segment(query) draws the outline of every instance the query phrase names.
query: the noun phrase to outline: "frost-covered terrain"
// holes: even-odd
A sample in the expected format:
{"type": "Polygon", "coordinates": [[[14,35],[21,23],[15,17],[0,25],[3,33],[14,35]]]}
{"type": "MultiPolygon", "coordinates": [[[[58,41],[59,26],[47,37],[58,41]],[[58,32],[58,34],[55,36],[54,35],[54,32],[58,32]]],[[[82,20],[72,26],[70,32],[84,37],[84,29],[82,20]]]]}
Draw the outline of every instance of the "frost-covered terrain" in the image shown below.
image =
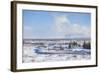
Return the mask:
{"type": "Polygon", "coordinates": [[[60,44],[56,41],[52,41],[54,42],[50,42],[46,43],[48,42],[42,43],[44,42],[40,43],[42,42],[39,43],[39,42],[24,43],[23,46],[23,63],[39,62],[48,62],[57,61],[61,61],[76,60],[84,60],[85,59],[86,60],[91,59],[91,49],[87,49],[80,47],[82,46],[76,46],[75,44],[75,46],[71,48],[67,47],[69,46],[68,42],[67,44],[61,44],[62,42],[60,44]],[[55,42],[57,43],[54,43],[55,42]]]}

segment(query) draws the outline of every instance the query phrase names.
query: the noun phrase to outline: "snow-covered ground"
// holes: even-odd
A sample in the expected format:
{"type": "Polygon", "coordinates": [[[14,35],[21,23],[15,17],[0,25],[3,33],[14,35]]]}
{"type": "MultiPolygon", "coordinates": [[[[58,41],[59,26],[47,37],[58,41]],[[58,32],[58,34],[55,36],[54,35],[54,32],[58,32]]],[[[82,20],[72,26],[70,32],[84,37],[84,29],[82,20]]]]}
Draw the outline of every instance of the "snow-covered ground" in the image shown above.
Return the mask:
{"type": "MultiPolygon", "coordinates": [[[[80,54],[37,54],[37,53],[36,54],[34,48],[32,49],[31,48],[26,48],[26,50],[24,50],[24,52],[23,52],[23,61],[24,63],[30,63],[31,62],[65,61],[65,60],[67,61],[67,60],[82,60],[82,59],[87,59],[87,60],[90,59],[91,57],[90,57],[91,55],[90,54],[81,54],[81,53],[80,54]]],[[[84,49],[82,50],[85,53],[86,52],[86,50],[84,50],[84,49]],[[84,51],[83,50],[84,50],[84,51]]],[[[76,50],[74,50],[74,53],[76,50]]],[[[81,51],[80,51],[81,52],[81,51]]]]}
{"type": "Polygon", "coordinates": [[[53,46],[51,45],[47,46],[49,45],[45,45],[48,47],[42,47],[41,45],[41,47],[38,45],[28,44],[24,44],[23,47],[23,60],[22,58],[23,62],[23,63],[27,63],[38,62],[48,62],[61,61],[76,60],[85,60],[83,59],[87,60],[91,59],[91,50],[90,49],[86,49],[78,47],[70,49],[56,50],[57,49],[53,48],[54,44],[53,46]]]}

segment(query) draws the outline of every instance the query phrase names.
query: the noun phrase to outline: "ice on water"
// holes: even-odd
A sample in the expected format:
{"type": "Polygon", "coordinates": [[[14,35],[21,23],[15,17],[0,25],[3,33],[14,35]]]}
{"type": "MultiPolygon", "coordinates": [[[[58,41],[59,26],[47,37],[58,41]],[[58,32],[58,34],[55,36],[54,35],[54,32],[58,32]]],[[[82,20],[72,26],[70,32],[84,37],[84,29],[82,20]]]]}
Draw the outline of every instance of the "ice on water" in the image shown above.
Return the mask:
{"type": "MultiPolygon", "coordinates": [[[[39,45],[27,44],[23,44],[23,58],[22,56],[23,60],[22,58],[23,63],[27,63],[38,62],[48,62],[61,61],[76,60],[85,60],[83,59],[87,60],[91,59],[91,50],[89,49],[85,49],[81,47],[77,47],[70,49],[67,48],[62,50],[62,49],[59,49],[58,51],[57,46],[60,46],[56,44],[56,48],[54,47],[55,45],[52,45],[48,44],[50,45],[44,44],[47,46],[45,47],[39,45]]],[[[65,47],[68,47],[68,45],[64,46],[66,45],[63,45],[63,49],[65,47]]]]}

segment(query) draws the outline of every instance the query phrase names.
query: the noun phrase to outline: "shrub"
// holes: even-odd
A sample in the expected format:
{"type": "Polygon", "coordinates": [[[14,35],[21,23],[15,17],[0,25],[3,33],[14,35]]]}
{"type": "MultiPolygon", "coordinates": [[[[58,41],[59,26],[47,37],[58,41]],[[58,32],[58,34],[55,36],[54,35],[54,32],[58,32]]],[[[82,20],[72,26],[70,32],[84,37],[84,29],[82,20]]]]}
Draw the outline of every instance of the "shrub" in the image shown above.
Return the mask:
{"type": "Polygon", "coordinates": [[[91,49],[91,45],[90,42],[86,43],[85,41],[83,44],[83,48],[87,49],[91,49]]]}

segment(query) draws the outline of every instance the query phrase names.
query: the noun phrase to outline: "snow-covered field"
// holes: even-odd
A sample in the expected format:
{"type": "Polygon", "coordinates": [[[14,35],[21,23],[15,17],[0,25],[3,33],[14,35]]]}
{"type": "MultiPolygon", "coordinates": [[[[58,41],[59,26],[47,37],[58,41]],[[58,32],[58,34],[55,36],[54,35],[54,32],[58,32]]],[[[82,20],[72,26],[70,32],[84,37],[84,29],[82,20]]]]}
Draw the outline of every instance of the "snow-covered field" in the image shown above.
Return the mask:
{"type": "MultiPolygon", "coordinates": [[[[70,49],[67,48],[67,49],[60,50],[56,48],[55,49],[53,44],[53,46],[49,45],[50,46],[46,45],[46,47],[45,47],[38,45],[28,44],[24,44],[23,47],[23,60],[22,58],[23,62],[24,63],[39,62],[48,62],[61,61],[76,60],[85,60],[83,59],[87,60],[91,59],[91,50],[90,49],[86,49],[79,47],[77,47],[70,49]]],[[[67,44],[66,46],[68,46],[67,44]]]]}

